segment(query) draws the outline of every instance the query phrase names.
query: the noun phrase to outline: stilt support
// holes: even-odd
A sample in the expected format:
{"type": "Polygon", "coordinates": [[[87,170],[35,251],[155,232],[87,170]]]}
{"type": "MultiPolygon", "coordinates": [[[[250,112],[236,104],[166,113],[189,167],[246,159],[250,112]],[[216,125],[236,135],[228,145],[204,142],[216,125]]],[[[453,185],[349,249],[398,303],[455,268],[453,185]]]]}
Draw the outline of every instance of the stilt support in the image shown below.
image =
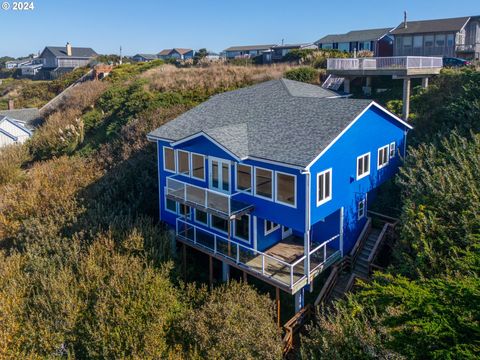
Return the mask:
{"type": "Polygon", "coordinates": [[[222,262],[222,281],[227,283],[229,282],[230,274],[230,266],[226,262],[222,262]]]}
{"type": "Polygon", "coordinates": [[[276,291],[276,298],[277,316],[277,324],[280,329],[281,325],[280,306],[280,290],[277,286],[276,291]]]}
{"type": "Polygon", "coordinates": [[[243,279],[244,283],[248,283],[248,276],[247,272],[243,271],[243,279]]]}
{"type": "Polygon", "coordinates": [[[186,246],[183,242],[182,244],[182,256],[183,270],[184,280],[186,283],[187,279],[187,267],[186,250],[186,246]]]}
{"type": "Polygon", "coordinates": [[[422,86],[423,88],[427,88],[429,84],[429,78],[427,77],[423,78],[422,79],[422,86]]]}
{"type": "Polygon", "coordinates": [[[211,256],[209,256],[209,282],[210,288],[212,291],[213,287],[213,257],[211,256]]]}
{"type": "Polygon", "coordinates": [[[296,313],[301,310],[304,306],[304,288],[303,288],[296,293],[295,294],[295,311],[296,313]]]}
{"type": "Polygon", "coordinates": [[[410,85],[411,81],[410,78],[404,78],[403,81],[403,103],[402,118],[407,121],[408,120],[410,104],[410,85]]]}

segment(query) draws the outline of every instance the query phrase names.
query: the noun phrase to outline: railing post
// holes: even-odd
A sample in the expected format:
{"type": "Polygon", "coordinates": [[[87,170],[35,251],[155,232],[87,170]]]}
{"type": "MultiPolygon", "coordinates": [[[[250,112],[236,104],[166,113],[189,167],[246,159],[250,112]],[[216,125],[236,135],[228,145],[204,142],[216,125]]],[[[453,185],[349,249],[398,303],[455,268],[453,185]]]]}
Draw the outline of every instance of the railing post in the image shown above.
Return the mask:
{"type": "Polygon", "coordinates": [[[208,207],[208,195],[209,193],[207,189],[204,189],[204,206],[206,210],[208,207]]]}
{"type": "Polygon", "coordinates": [[[236,260],[237,265],[239,262],[239,245],[237,242],[237,247],[236,260]]]}
{"type": "Polygon", "coordinates": [[[198,227],[194,226],[194,244],[196,244],[197,232],[197,228],[198,227]]]}
{"type": "Polygon", "coordinates": [[[262,255],[262,275],[265,275],[265,258],[263,252],[262,255]]]}
{"type": "Polygon", "coordinates": [[[214,233],[214,254],[218,253],[217,252],[217,237],[214,233]]]}
{"type": "Polygon", "coordinates": [[[186,192],[187,186],[188,185],[184,184],[184,201],[186,201],[187,197],[186,195],[187,191],[186,192]]]}
{"type": "MultiPolygon", "coordinates": [[[[293,285],[293,266],[290,266],[290,286],[292,289],[293,285]]],[[[310,276],[310,274],[307,274],[307,280],[310,276]]]]}

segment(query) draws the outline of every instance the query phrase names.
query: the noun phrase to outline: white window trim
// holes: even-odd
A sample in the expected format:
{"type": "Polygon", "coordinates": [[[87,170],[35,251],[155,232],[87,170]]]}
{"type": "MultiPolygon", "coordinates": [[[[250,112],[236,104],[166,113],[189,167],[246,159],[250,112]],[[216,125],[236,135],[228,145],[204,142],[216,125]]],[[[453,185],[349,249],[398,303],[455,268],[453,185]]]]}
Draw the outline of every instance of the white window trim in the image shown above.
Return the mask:
{"type": "Polygon", "coordinates": [[[176,205],[176,209],[174,213],[172,210],[168,209],[167,204],[167,197],[165,193],[164,198],[164,207],[165,211],[170,213],[173,214],[177,215],[178,213],[178,202],[177,202],[173,200],[171,201],[174,201],[176,205]]]}
{"type": "Polygon", "coordinates": [[[275,171],[274,192],[274,196],[275,202],[283,205],[291,207],[296,209],[297,207],[297,176],[293,174],[288,173],[279,171],[275,171]],[[285,202],[280,201],[277,197],[278,193],[278,187],[277,174],[281,174],[293,177],[294,179],[294,203],[293,205],[285,202]]]}
{"type": "Polygon", "coordinates": [[[395,157],[396,146],[396,142],[395,141],[390,143],[389,152],[389,158],[391,159],[395,157]],[[393,149],[393,156],[392,153],[392,147],[393,149]]]}
{"type": "Polygon", "coordinates": [[[366,216],[366,199],[363,199],[357,203],[357,220],[360,220],[366,216]],[[359,207],[360,203],[363,203],[363,213],[360,217],[359,207]]]}
{"type": "Polygon", "coordinates": [[[248,240],[246,240],[242,238],[237,236],[236,231],[236,220],[233,221],[233,237],[238,240],[244,243],[249,244],[251,243],[251,218],[250,214],[245,214],[242,216],[247,216],[248,218],[249,229],[248,234],[248,240]]]}
{"type": "Polygon", "coordinates": [[[197,153],[191,152],[190,153],[190,160],[189,158],[190,164],[190,175],[192,179],[200,180],[201,181],[205,181],[206,179],[206,159],[205,155],[197,153]],[[193,175],[193,155],[199,156],[202,157],[203,161],[203,178],[199,178],[193,175]]]}
{"type": "Polygon", "coordinates": [[[187,177],[191,177],[191,161],[190,152],[183,150],[178,149],[177,151],[176,158],[176,166],[177,174],[187,177]],[[186,153],[187,155],[189,171],[188,174],[181,173],[179,169],[180,169],[179,164],[179,153],[181,152],[186,153]]]}
{"type": "Polygon", "coordinates": [[[263,199],[274,202],[274,190],[275,186],[274,181],[274,171],[266,168],[260,167],[254,167],[254,177],[253,181],[254,185],[254,196],[263,199]],[[272,197],[270,198],[260,195],[257,194],[257,189],[256,177],[257,169],[263,170],[267,171],[271,173],[271,177],[272,185],[271,187],[272,197]]]}
{"type": "Polygon", "coordinates": [[[370,175],[371,165],[371,154],[372,153],[368,152],[357,157],[356,164],[356,180],[359,180],[365,177],[370,175]],[[359,176],[358,173],[358,161],[359,159],[364,157],[368,155],[369,162],[368,171],[359,176]]]}
{"type": "MultiPolygon", "coordinates": [[[[209,228],[213,229],[218,232],[223,234],[228,235],[228,231],[225,231],[221,229],[217,228],[214,226],[213,225],[212,216],[215,216],[211,214],[209,214],[209,220],[208,218],[209,224],[209,228]]],[[[231,226],[230,229],[231,231],[231,226]]]]}
{"type": "Polygon", "coordinates": [[[280,228],[280,224],[275,223],[272,221],[265,219],[264,220],[264,236],[267,236],[274,232],[280,228]],[[270,223],[275,224],[268,232],[266,227],[267,221],[272,222],[270,223]]]}
{"type": "Polygon", "coordinates": [[[167,172],[174,173],[176,173],[177,168],[177,164],[176,153],[175,149],[171,148],[172,147],[163,146],[163,170],[167,172]],[[174,161],[175,171],[170,170],[166,168],[166,164],[165,159],[166,159],[165,152],[166,149],[170,149],[173,151],[174,157],[174,161]]]}
{"type": "Polygon", "coordinates": [[[197,220],[197,215],[196,217],[197,210],[200,211],[202,210],[196,209],[193,210],[194,216],[194,221],[199,224],[201,224],[207,227],[209,227],[209,221],[210,217],[208,213],[205,212],[207,215],[206,223],[205,223],[201,221],[197,220]]]}
{"type": "Polygon", "coordinates": [[[380,147],[377,151],[377,170],[381,169],[385,167],[389,164],[389,145],[387,145],[380,147]],[[384,164],[380,165],[380,151],[384,150],[382,149],[386,149],[387,151],[387,160],[384,164]]]}
{"type": "Polygon", "coordinates": [[[185,215],[180,213],[180,208],[182,204],[190,209],[188,216],[186,218],[190,220],[192,219],[193,208],[190,206],[183,204],[177,202],[177,215],[183,218],[185,218],[185,215]]]}
{"type": "Polygon", "coordinates": [[[252,195],[251,194],[253,193],[254,174],[254,170],[252,165],[249,165],[241,163],[235,163],[235,192],[239,192],[252,195]],[[238,189],[238,165],[240,165],[245,166],[250,168],[250,177],[251,175],[250,184],[250,190],[251,191],[238,189]]]}
{"type": "Polygon", "coordinates": [[[331,168],[318,173],[317,172],[316,183],[316,188],[317,186],[316,193],[316,201],[317,207],[331,200],[332,199],[333,191],[333,173],[332,168],[331,168]],[[320,201],[318,199],[318,194],[319,190],[318,183],[319,177],[324,174],[328,173],[329,171],[330,173],[330,192],[329,197],[326,198],[320,201]]]}
{"type": "Polygon", "coordinates": [[[223,194],[231,194],[232,186],[232,161],[216,157],[212,157],[208,156],[208,187],[213,190],[219,192],[223,194]],[[228,172],[228,183],[229,187],[228,191],[222,189],[224,188],[219,188],[213,187],[212,168],[213,168],[212,164],[213,160],[219,163],[219,170],[218,168],[219,174],[219,187],[221,183],[220,180],[221,176],[223,181],[223,175],[221,175],[222,169],[222,164],[228,164],[229,171],[228,172]]]}

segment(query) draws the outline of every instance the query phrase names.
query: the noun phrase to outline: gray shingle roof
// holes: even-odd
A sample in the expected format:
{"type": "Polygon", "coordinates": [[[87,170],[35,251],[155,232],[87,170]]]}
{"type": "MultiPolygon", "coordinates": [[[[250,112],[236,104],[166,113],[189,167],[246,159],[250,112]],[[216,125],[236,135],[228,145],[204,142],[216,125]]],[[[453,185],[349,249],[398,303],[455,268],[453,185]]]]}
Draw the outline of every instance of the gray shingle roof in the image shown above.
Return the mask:
{"type": "Polygon", "coordinates": [[[223,51],[241,51],[260,50],[267,50],[277,45],[275,44],[268,44],[266,45],[257,45],[237,46],[233,46],[226,49],[223,51]]]}
{"type": "Polygon", "coordinates": [[[38,126],[43,120],[43,119],[38,108],[24,108],[23,109],[5,110],[0,110],[0,117],[5,116],[12,120],[16,120],[26,123],[27,128],[31,129],[38,126]]]}
{"type": "Polygon", "coordinates": [[[137,54],[132,57],[140,57],[144,58],[148,60],[154,60],[158,59],[157,55],[153,54],[137,54]]]}
{"type": "Polygon", "coordinates": [[[368,100],[329,98],[338,94],[313,85],[283,79],[269,81],[253,86],[217,95],[150,133],[149,137],[177,141],[202,132],[214,139],[240,158],[250,156],[305,167],[359,114],[372,102],[368,100]]]}
{"type": "Polygon", "coordinates": [[[443,32],[456,32],[462,29],[462,27],[466,24],[470,17],[457,17],[459,18],[435,19],[431,20],[415,21],[407,21],[407,28],[405,28],[403,22],[399,24],[400,25],[391,32],[395,35],[407,34],[420,33],[443,32]]]}
{"type": "Polygon", "coordinates": [[[375,29],[357,30],[351,31],[344,34],[331,34],[324,37],[315,42],[317,44],[322,43],[336,43],[345,42],[368,41],[373,41],[377,40],[381,38],[392,30],[392,28],[378,28],[380,29],[375,29]]]}
{"type": "MultiPolygon", "coordinates": [[[[95,57],[98,55],[92,48],[76,47],[72,47],[72,53],[71,57],[80,58],[90,58],[95,57]]],[[[60,58],[69,57],[67,54],[65,46],[47,46],[44,51],[48,49],[51,53],[52,52],[55,57],[60,58]]]]}

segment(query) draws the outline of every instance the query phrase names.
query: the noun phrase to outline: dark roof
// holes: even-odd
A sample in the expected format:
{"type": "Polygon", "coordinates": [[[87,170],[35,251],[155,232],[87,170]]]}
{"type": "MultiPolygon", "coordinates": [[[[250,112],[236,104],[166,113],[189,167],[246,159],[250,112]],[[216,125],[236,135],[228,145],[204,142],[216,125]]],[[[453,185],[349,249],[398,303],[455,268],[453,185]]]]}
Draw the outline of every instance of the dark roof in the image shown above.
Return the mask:
{"type": "Polygon", "coordinates": [[[272,48],[273,47],[277,45],[273,44],[269,44],[267,45],[258,45],[238,46],[233,46],[226,49],[223,51],[240,51],[259,50],[264,50],[272,48]]]}
{"type": "Polygon", "coordinates": [[[373,41],[378,40],[390,32],[393,28],[380,28],[376,29],[357,30],[351,31],[344,34],[331,34],[324,37],[315,42],[316,44],[321,43],[338,43],[345,42],[368,41],[373,41]]]}
{"type": "Polygon", "coordinates": [[[166,56],[170,54],[174,51],[178,52],[179,54],[183,55],[194,50],[190,49],[184,48],[174,48],[172,49],[165,49],[159,52],[158,55],[161,56],[166,56]]]}
{"type": "Polygon", "coordinates": [[[311,46],[316,44],[310,43],[302,43],[300,44],[290,44],[278,45],[271,47],[274,49],[295,49],[311,46]]]}
{"type": "Polygon", "coordinates": [[[140,57],[144,58],[148,60],[153,60],[157,59],[157,55],[153,54],[137,54],[132,57],[140,57]]]}
{"type": "Polygon", "coordinates": [[[13,120],[17,120],[25,123],[26,127],[31,129],[38,126],[44,120],[40,114],[39,109],[35,108],[23,108],[25,109],[4,110],[0,110],[0,117],[5,116],[13,120]]]}
{"type": "MultiPolygon", "coordinates": [[[[72,57],[79,58],[90,58],[95,57],[98,55],[92,48],[76,47],[72,47],[72,53],[71,57],[72,57]]],[[[44,50],[48,50],[53,53],[54,56],[58,58],[70,57],[70,56],[67,55],[66,48],[65,46],[47,46],[44,50]]]]}
{"type": "Polygon", "coordinates": [[[338,94],[318,86],[282,79],[269,81],[253,86],[217,95],[150,133],[149,137],[177,141],[202,132],[209,136],[240,158],[250,156],[305,167],[349,125],[372,101],[367,100],[335,98],[338,94]]]}
{"type": "Polygon", "coordinates": [[[392,31],[392,34],[397,35],[406,34],[421,33],[444,32],[456,32],[462,29],[467,22],[471,17],[457,17],[459,18],[435,19],[431,20],[415,21],[407,21],[407,28],[404,27],[404,22],[400,23],[399,26],[392,31]]]}

